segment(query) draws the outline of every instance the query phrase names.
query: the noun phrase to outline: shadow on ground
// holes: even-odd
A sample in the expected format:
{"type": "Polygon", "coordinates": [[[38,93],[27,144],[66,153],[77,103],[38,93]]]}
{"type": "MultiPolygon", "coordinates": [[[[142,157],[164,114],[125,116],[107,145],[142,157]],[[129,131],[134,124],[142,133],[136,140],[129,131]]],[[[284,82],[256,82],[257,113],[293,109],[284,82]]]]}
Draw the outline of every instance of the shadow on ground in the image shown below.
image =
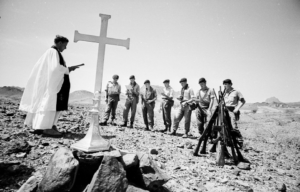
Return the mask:
{"type": "Polygon", "coordinates": [[[18,189],[22,186],[19,185],[19,183],[23,183],[23,181],[26,181],[32,174],[35,170],[33,168],[25,166],[25,165],[8,163],[3,162],[5,163],[0,163],[0,189],[6,189],[8,186],[10,190],[11,189],[18,189]]]}

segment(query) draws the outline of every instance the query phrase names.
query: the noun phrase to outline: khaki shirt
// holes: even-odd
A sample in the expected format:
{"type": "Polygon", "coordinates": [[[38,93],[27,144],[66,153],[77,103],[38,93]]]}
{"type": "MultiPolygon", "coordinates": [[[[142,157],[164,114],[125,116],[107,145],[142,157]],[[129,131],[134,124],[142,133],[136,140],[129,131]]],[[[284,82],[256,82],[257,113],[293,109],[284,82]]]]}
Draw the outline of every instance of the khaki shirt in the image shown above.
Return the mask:
{"type": "Polygon", "coordinates": [[[141,93],[141,97],[146,100],[154,100],[152,99],[157,98],[157,94],[156,90],[151,87],[149,89],[145,88],[145,90],[141,93]]]}
{"type": "MultiPolygon", "coordinates": [[[[166,96],[170,97],[174,98],[174,91],[172,87],[170,85],[168,88],[164,87],[163,91],[165,95],[168,95],[166,96]]],[[[162,96],[162,99],[168,99],[164,96],[162,96]]]]}
{"type": "Polygon", "coordinates": [[[121,92],[121,87],[118,83],[114,83],[110,81],[108,83],[105,91],[107,91],[108,95],[108,96],[115,95],[119,95],[121,92]]]}
{"type": "Polygon", "coordinates": [[[138,84],[136,82],[135,85],[131,84],[130,84],[126,86],[127,90],[126,94],[128,98],[128,99],[132,100],[132,99],[136,98],[138,99],[140,92],[140,88],[138,84]]]}
{"type": "Polygon", "coordinates": [[[200,102],[198,102],[200,106],[200,107],[207,108],[209,107],[211,100],[215,98],[215,97],[214,93],[212,89],[206,88],[208,89],[201,89],[198,91],[196,95],[196,99],[200,99],[200,102]]]}
{"type": "Polygon", "coordinates": [[[243,98],[244,98],[242,94],[238,91],[233,89],[234,90],[229,91],[231,92],[226,92],[224,96],[225,104],[226,106],[231,107],[236,107],[238,105],[238,101],[243,98]]]}
{"type": "Polygon", "coordinates": [[[192,98],[196,98],[195,97],[193,89],[189,88],[185,90],[184,91],[183,100],[186,100],[184,101],[189,100],[192,98]]]}

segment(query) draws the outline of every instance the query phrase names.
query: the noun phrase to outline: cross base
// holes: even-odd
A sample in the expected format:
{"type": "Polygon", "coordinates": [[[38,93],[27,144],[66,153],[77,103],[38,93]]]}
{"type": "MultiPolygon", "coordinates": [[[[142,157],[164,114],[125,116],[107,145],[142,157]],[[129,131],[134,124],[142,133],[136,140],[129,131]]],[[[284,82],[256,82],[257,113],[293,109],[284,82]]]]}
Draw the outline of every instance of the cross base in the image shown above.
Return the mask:
{"type": "Polygon", "coordinates": [[[95,92],[94,100],[93,98],[94,104],[93,109],[89,111],[91,119],[90,124],[89,130],[88,131],[84,138],[79,141],[71,146],[71,148],[82,151],[87,152],[92,152],[105,151],[110,149],[110,142],[104,139],[101,135],[99,131],[99,112],[100,94],[96,93],[95,92]]]}

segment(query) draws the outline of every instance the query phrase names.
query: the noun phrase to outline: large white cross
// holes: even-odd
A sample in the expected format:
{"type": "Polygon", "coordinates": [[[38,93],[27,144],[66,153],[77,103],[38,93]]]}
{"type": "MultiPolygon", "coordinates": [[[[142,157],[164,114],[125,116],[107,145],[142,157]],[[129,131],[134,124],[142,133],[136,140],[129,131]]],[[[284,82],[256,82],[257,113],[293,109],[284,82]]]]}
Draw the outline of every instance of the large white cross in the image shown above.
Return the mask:
{"type": "Polygon", "coordinates": [[[101,25],[100,36],[96,36],[90,35],[81,34],[77,31],[75,31],[74,42],[83,41],[99,43],[98,54],[97,68],[96,75],[96,79],[94,91],[96,92],[99,91],[101,92],[102,84],[103,73],[104,63],[105,50],[106,44],[112,45],[123,46],[129,49],[130,39],[125,40],[109,38],[107,36],[107,31],[108,21],[111,17],[110,15],[100,14],[101,20],[101,25]]]}
{"type": "Polygon", "coordinates": [[[72,145],[71,148],[87,152],[91,152],[109,150],[110,146],[110,143],[101,137],[99,130],[99,117],[100,99],[101,101],[100,95],[102,86],[102,82],[104,62],[105,48],[106,44],[114,45],[123,46],[129,49],[129,45],[130,39],[124,40],[113,39],[107,37],[107,30],[108,20],[112,17],[109,15],[100,14],[101,20],[101,27],[100,36],[96,36],[80,34],[78,31],[75,31],[74,42],[81,41],[94,42],[99,44],[98,55],[97,67],[95,87],[93,103],[93,108],[90,112],[90,126],[88,131],[84,138],[77,142],[72,145]]]}

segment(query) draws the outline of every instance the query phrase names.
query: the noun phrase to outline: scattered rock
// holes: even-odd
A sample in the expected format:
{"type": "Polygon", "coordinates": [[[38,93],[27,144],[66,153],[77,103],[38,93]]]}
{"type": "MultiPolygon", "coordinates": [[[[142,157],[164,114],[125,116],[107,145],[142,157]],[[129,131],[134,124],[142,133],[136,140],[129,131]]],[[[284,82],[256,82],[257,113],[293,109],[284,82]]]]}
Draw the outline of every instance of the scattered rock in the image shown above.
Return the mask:
{"type": "Polygon", "coordinates": [[[72,153],[69,149],[65,148],[60,148],[51,158],[46,172],[42,180],[39,185],[38,190],[38,192],[48,192],[63,191],[67,191],[71,189],[74,183],[77,171],[79,164],[78,160],[75,159],[72,153]]]}
{"type": "Polygon", "coordinates": [[[149,153],[153,155],[158,155],[158,153],[157,149],[151,148],[150,150],[149,148],[149,153]]]}
{"type": "Polygon", "coordinates": [[[133,166],[137,166],[139,159],[138,161],[138,156],[136,154],[132,153],[133,154],[127,154],[123,156],[122,157],[123,163],[124,161],[125,167],[126,169],[133,166]]]}
{"type": "Polygon", "coordinates": [[[0,137],[2,140],[8,141],[10,137],[10,135],[6,134],[1,134],[0,137]]]}
{"type": "Polygon", "coordinates": [[[37,190],[38,186],[38,182],[39,182],[37,178],[35,176],[31,176],[21,187],[17,192],[35,192],[37,190]]]}
{"type": "Polygon", "coordinates": [[[234,170],[233,173],[234,175],[239,176],[241,171],[239,170],[234,170]]]}
{"type": "Polygon", "coordinates": [[[6,111],[6,116],[14,116],[15,113],[11,111],[6,111]]]}
{"type": "Polygon", "coordinates": [[[287,189],[285,184],[284,183],[280,183],[277,188],[278,190],[278,191],[282,192],[286,192],[287,189]]]}
{"type": "Polygon", "coordinates": [[[12,142],[12,144],[8,149],[6,152],[8,154],[23,152],[28,153],[31,149],[31,148],[28,143],[24,140],[18,140],[14,142],[12,142]]]}
{"type": "Polygon", "coordinates": [[[24,153],[19,153],[15,156],[18,158],[24,158],[26,155],[26,153],[22,152],[24,153]]]}
{"type": "Polygon", "coordinates": [[[128,181],[126,177],[126,173],[122,165],[115,157],[109,156],[104,156],[104,157],[100,166],[96,173],[95,173],[91,182],[88,187],[87,192],[99,192],[97,191],[106,192],[119,192],[126,191],[126,190],[128,186],[128,181]]]}
{"type": "Polygon", "coordinates": [[[250,164],[249,163],[241,162],[236,166],[240,169],[243,170],[250,170],[251,168],[250,169],[250,164]]]}

